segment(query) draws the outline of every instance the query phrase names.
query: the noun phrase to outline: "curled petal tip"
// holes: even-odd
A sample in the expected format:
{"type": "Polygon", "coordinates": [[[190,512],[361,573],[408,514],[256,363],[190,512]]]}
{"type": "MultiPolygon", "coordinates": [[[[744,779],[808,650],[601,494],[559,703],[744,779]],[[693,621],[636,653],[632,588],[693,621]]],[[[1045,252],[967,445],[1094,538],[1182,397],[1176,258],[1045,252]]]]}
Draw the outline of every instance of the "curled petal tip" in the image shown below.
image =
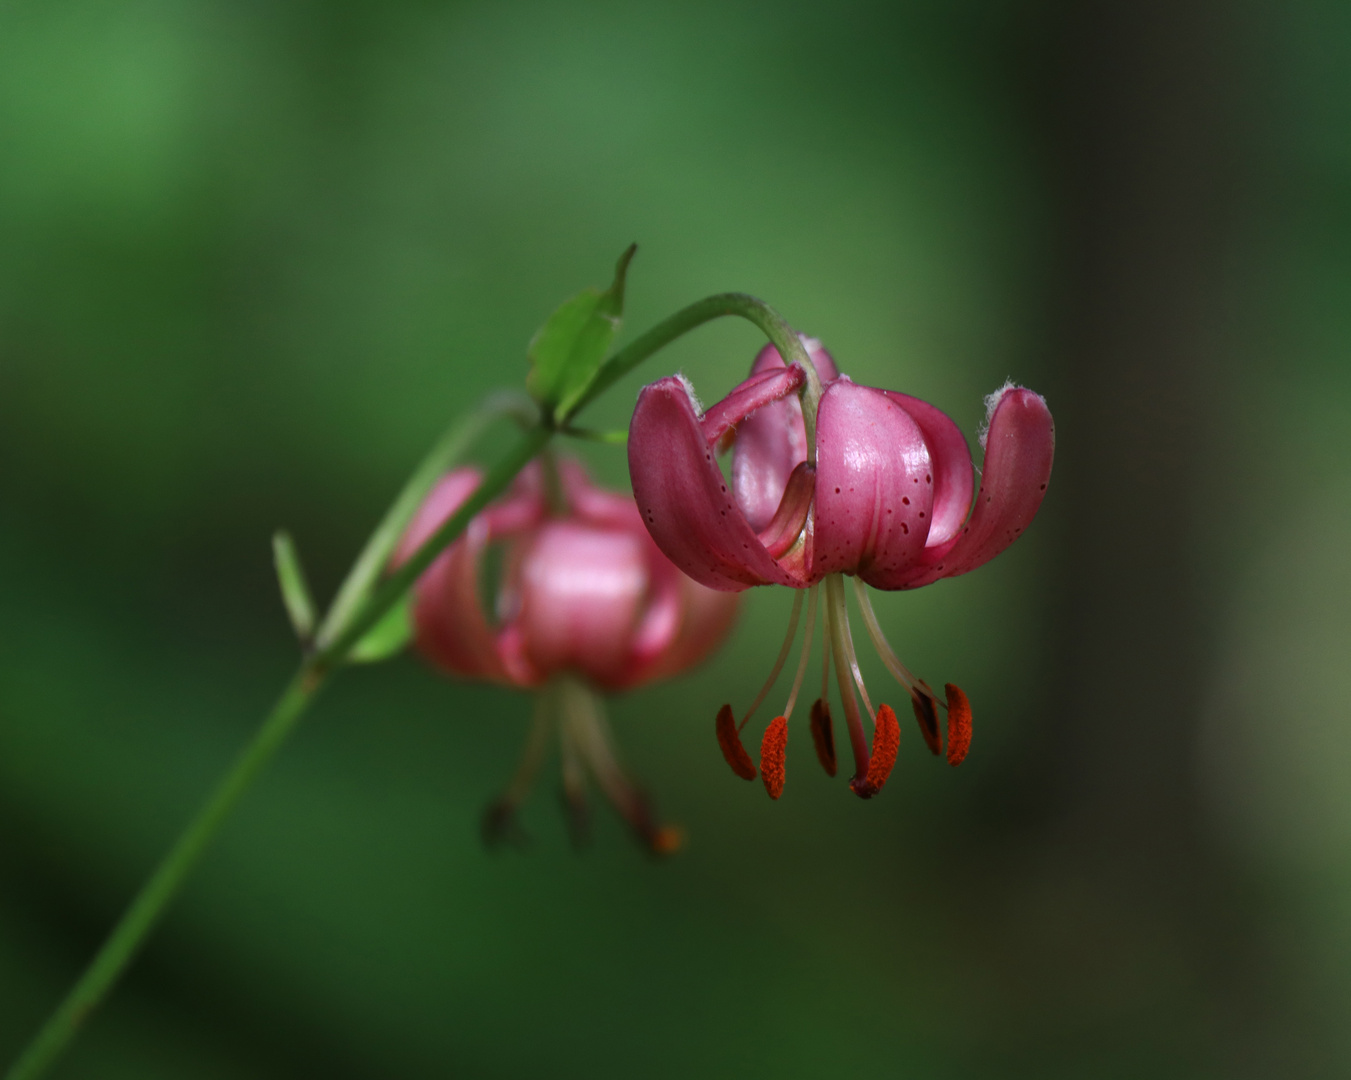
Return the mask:
{"type": "Polygon", "coordinates": [[[739,509],[714,457],[714,449],[704,434],[688,390],[675,378],[665,378],[641,390],[631,421],[628,448],[630,476],[642,521],[659,548],[680,570],[707,587],[736,592],[752,585],[772,583],[794,585],[798,581],[771,557],[739,509]]]}
{"type": "Polygon", "coordinates": [[[753,780],[758,773],[755,766],[741,741],[730,705],[726,703],[718,712],[716,720],[716,732],[719,745],[729,766],[736,775],[746,780],[753,780]]]}
{"type": "Polygon", "coordinates": [[[963,761],[969,751],[972,734],[972,711],[967,697],[963,691],[954,684],[945,684],[948,708],[948,740],[947,759],[949,764],[955,767],[963,761]]]}
{"type": "Polygon", "coordinates": [[[785,763],[787,736],[787,721],[785,717],[780,716],[775,718],[767,728],[762,741],[760,769],[765,788],[771,799],[777,800],[781,796],[785,781],[785,763]]]}

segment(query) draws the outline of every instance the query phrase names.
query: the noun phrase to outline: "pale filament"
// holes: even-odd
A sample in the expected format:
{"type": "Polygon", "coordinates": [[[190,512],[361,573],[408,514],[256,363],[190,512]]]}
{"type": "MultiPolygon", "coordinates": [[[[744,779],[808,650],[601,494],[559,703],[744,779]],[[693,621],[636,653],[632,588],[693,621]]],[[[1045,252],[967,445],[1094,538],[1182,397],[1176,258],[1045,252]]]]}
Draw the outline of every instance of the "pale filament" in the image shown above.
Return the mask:
{"type": "Polygon", "coordinates": [[[849,673],[845,642],[841,634],[840,621],[843,610],[843,591],[841,575],[835,574],[826,577],[827,602],[823,610],[826,622],[826,634],[834,654],[837,682],[845,713],[852,751],[855,760],[856,776],[866,777],[870,757],[870,753],[863,727],[852,680],[849,673]]]}
{"type": "Polygon", "coordinates": [[[842,639],[852,678],[857,686],[868,714],[875,723],[875,711],[870,701],[858,663],[850,629],[842,576],[837,574],[829,577],[826,581],[833,582],[833,588],[828,588],[828,595],[838,627],[837,633],[842,639]]]}
{"type": "Polygon", "coordinates": [[[817,609],[818,587],[813,585],[808,592],[807,614],[801,656],[790,694],[782,714],[786,720],[790,718],[804,679],[809,660],[817,609]]]}
{"type": "Polygon", "coordinates": [[[531,727],[517,770],[503,796],[503,801],[513,806],[519,805],[528,793],[546,754],[550,736],[554,727],[557,705],[555,696],[549,688],[537,696],[531,727]]]}
{"type": "Polygon", "coordinates": [[[920,693],[946,708],[946,703],[937,698],[922,680],[918,679],[900,660],[884,635],[874,611],[866,587],[861,579],[854,578],[854,588],[867,630],[877,652],[886,667],[901,684],[914,696],[920,693]]]}
{"type": "MultiPolygon", "coordinates": [[[[790,615],[787,632],[769,676],[738,726],[738,731],[744,728],[758,708],[769,694],[783,667],[795,636],[802,607],[803,595],[802,590],[795,590],[793,604],[790,615]]],[[[808,632],[810,636],[810,622],[808,632]]]]}

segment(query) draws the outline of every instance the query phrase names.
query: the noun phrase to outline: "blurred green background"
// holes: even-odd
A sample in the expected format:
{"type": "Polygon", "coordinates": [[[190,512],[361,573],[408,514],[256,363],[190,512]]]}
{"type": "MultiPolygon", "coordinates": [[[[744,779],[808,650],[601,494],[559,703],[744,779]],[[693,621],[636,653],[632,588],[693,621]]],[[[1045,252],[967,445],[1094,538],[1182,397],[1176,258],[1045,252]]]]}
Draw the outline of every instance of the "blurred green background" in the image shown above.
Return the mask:
{"type": "MultiPolygon", "coordinates": [[[[750,593],[731,644],[695,674],[612,702],[626,757],[691,840],[679,858],[654,864],[604,812],[590,850],[570,851],[550,770],[526,810],[529,851],[484,852],[478,812],[510,774],[529,715],[525,696],[447,681],[411,658],[342,675],[231,822],[139,963],[53,1075],[72,1078],[533,1076],[1318,1077],[1351,1073],[1351,138],[1351,8],[1343,3],[682,3],[229,3],[213,0],[0,4],[0,1058],[11,1058],[58,998],[284,683],[296,659],[271,572],[270,533],[290,527],[325,598],[412,465],[447,422],[491,387],[520,380],[527,339],[559,300],[608,276],[625,244],[641,243],[629,284],[628,334],[713,291],[750,290],[827,344],[855,379],[928,397],[975,435],[983,396],[1009,375],[1046,393],[1058,423],[1057,470],[1037,525],[979,574],[876,600],[892,642],[930,682],[959,681],[976,704],[975,749],[957,772],[928,757],[910,725],[886,795],[866,805],[820,774],[799,724],[781,803],[731,777],[712,739],[716,706],[750,698],[770,664],[790,599],[782,590],[750,593]]],[[[590,413],[593,424],[622,424],[638,385],[681,366],[710,401],[741,378],[759,341],[748,326],[715,324],[662,353],[590,413]]],[[[624,482],[619,450],[586,449],[599,476],[624,482]]]]}

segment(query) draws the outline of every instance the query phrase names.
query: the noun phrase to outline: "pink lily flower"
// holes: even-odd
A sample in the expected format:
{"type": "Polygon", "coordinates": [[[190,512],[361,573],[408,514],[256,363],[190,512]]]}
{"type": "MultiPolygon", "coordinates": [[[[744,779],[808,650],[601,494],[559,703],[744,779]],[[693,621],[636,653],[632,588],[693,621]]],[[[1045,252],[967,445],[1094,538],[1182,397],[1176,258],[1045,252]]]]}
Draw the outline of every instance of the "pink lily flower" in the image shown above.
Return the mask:
{"type": "MultiPolygon", "coordinates": [[[[851,790],[865,799],[880,791],[896,759],[900,728],[889,705],[872,708],[851,639],[843,578],[851,577],[866,627],[882,660],[908,692],[926,742],[935,754],[942,752],[937,709],[948,710],[948,761],[959,765],[970,744],[971,709],[963,691],[948,683],[944,703],[902,664],[880,629],[864,584],[886,590],[910,589],[971,571],[998,555],[1024,531],[1039,509],[1051,474],[1055,428],[1043,397],[1009,383],[988,397],[981,486],[973,498],[974,468],[965,439],[954,422],[936,407],[903,393],[860,386],[841,374],[818,341],[802,338],[824,389],[817,406],[814,447],[808,445],[801,399],[809,375],[800,364],[786,365],[773,345],[761,350],[747,379],[705,412],[682,376],[667,377],[642,389],[632,418],[628,446],[631,479],[643,522],[662,551],[687,575],[710,588],[737,592],[753,585],[778,584],[805,591],[808,598],[807,628],[797,675],[785,709],[767,728],[762,744],[760,773],[772,798],[782,793],[787,725],[805,674],[821,586],[825,640],[821,698],[812,706],[810,725],[819,758],[830,776],[837,771],[827,690],[832,657],[855,761],[851,790]],[[874,724],[874,746],[868,747],[854,686],[874,724]],[[729,487],[715,456],[734,444],[729,487]]],[[[757,772],[738,735],[779,675],[796,633],[804,593],[798,592],[782,649],[766,685],[738,726],[728,704],[719,712],[716,729],[725,756],[736,774],[752,780],[757,772]]]]}
{"type": "MultiPolygon", "coordinates": [[[[529,790],[555,728],[561,741],[564,789],[576,836],[585,831],[584,772],[588,771],[650,850],[665,854],[679,846],[679,830],[656,825],[649,802],[618,762],[597,691],[629,689],[683,671],[703,659],[727,634],[736,611],[737,597],[699,585],[674,567],[645,531],[632,497],[594,487],[576,462],[559,462],[559,489],[553,508],[538,463],[526,468],[509,492],[473,518],[465,532],[420,577],[414,589],[413,614],[416,646],[431,663],[450,673],[538,691],[536,717],[518,773],[484,820],[488,838],[497,839],[514,829],[515,812],[529,790]],[[485,555],[495,547],[501,552],[501,577],[492,590],[493,612],[485,612],[482,600],[485,555]]],[[[442,478],[420,507],[394,554],[394,565],[406,560],[469,496],[482,480],[477,469],[460,467],[442,478]]]]}

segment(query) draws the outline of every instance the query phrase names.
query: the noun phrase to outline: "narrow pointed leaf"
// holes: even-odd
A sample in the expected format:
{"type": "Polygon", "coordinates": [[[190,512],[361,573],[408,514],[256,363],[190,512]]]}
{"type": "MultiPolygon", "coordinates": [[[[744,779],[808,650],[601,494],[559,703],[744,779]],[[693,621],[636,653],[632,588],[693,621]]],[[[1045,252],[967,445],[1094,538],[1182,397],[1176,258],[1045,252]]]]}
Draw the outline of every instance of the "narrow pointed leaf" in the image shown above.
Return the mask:
{"type": "Polygon", "coordinates": [[[273,537],[274,560],[282,598],[290,621],[299,639],[307,643],[312,637],[316,620],[316,610],[305,577],[294,542],[289,533],[279,530],[273,537]]]}
{"type": "Polygon", "coordinates": [[[606,291],[587,289],[563,303],[537,332],[528,349],[530,369],[527,379],[527,389],[535,400],[558,418],[565,418],[586,392],[607,356],[621,323],[627,269],[637,246],[632,244],[619,259],[613,283],[606,291]]]}

